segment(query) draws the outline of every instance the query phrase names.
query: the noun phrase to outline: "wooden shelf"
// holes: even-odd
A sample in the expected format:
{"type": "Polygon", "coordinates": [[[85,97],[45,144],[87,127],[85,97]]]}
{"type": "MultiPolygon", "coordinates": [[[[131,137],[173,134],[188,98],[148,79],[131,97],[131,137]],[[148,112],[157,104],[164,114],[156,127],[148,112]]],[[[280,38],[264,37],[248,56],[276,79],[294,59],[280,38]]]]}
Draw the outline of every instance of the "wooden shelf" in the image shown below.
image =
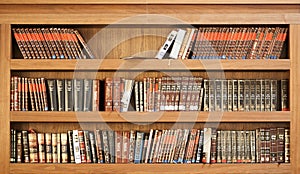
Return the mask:
{"type": "Polygon", "coordinates": [[[251,1],[245,0],[213,0],[209,1],[203,0],[184,0],[186,1],[178,0],[126,0],[109,0],[111,1],[105,0],[75,0],[71,1],[67,0],[59,0],[61,1],[53,0],[26,0],[22,1],[18,0],[1,0],[0,4],[299,4],[299,0],[290,0],[286,1],[280,0],[255,0],[251,1]]]}
{"type": "Polygon", "coordinates": [[[271,112],[209,112],[144,112],[128,112],[124,113],[112,112],[51,112],[33,112],[11,111],[11,122],[253,122],[251,123],[260,122],[290,122],[290,111],[279,112],[281,111],[271,112]]]}
{"type": "Polygon", "coordinates": [[[290,70],[290,59],[266,60],[175,60],[167,59],[163,60],[149,59],[133,59],[129,60],[113,59],[101,59],[69,60],[45,60],[23,59],[11,59],[11,70],[175,70],[173,69],[180,70],[278,70],[290,70]]]}
{"type": "Polygon", "coordinates": [[[90,173],[88,174],[99,173],[100,170],[102,173],[117,173],[119,174],[136,173],[187,173],[244,173],[244,172],[256,174],[263,173],[270,173],[274,174],[279,173],[291,173],[291,164],[273,164],[10,164],[10,173],[16,174],[20,173],[40,174],[42,170],[44,174],[45,173],[60,173],[69,174],[74,173],[78,174],[83,173],[90,173]]]}

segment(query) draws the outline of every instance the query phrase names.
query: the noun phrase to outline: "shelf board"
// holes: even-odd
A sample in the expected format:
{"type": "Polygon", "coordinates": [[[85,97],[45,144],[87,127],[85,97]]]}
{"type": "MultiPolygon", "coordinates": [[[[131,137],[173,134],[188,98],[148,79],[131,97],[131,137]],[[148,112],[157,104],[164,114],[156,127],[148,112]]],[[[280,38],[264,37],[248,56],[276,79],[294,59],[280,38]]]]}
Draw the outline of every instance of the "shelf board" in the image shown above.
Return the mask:
{"type": "Polygon", "coordinates": [[[111,1],[105,0],[71,0],[73,1],[67,0],[59,0],[61,1],[53,0],[22,0],[24,1],[16,0],[1,0],[0,4],[143,4],[147,5],[148,4],[299,4],[299,0],[289,0],[285,1],[281,0],[255,0],[251,1],[245,0],[209,0],[211,1],[203,0],[171,0],[119,0],[109,0],[111,1]]]}
{"type": "Polygon", "coordinates": [[[256,174],[263,173],[270,173],[274,174],[281,173],[291,173],[291,164],[279,164],[275,163],[273,164],[10,164],[10,172],[15,174],[20,173],[28,173],[30,170],[30,174],[51,173],[62,173],[69,174],[74,173],[78,174],[83,173],[90,173],[88,174],[99,173],[100,170],[102,173],[117,173],[121,174],[134,173],[183,173],[198,173],[244,173],[244,172],[256,174]]]}
{"type": "Polygon", "coordinates": [[[132,59],[128,60],[116,59],[99,59],[59,60],[48,60],[26,59],[11,59],[11,70],[290,70],[290,59],[264,60],[177,60],[167,59],[161,60],[145,58],[146,59],[132,59]]]}
{"type": "Polygon", "coordinates": [[[60,112],[56,111],[48,112],[39,112],[35,111],[33,112],[11,111],[11,122],[133,122],[131,123],[138,122],[198,122],[252,122],[290,122],[290,111],[286,111],[266,112],[126,112],[122,113],[116,112],[60,112]]]}

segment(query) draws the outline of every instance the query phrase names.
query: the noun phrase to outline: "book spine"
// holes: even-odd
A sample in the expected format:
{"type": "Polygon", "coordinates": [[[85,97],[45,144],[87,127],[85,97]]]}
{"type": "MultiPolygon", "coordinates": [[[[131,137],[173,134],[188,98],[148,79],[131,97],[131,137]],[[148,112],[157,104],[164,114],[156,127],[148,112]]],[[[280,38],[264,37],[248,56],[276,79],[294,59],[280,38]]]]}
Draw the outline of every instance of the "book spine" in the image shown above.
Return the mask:
{"type": "Polygon", "coordinates": [[[52,150],[52,137],[51,133],[45,133],[45,137],[46,151],[46,163],[53,163],[52,150]]]}
{"type": "Polygon", "coordinates": [[[76,30],[72,31],[74,32],[80,42],[88,56],[89,56],[90,59],[94,59],[95,57],[92,51],[89,47],[87,43],[85,41],[81,35],[78,30],[76,30]]]}
{"type": "Polygon", "coordinates": [[[122,134],[122,131],[115,131],[115,163],[122,163],[122,143],[123,145],[122,136],[123,138],[122,134]]]}
{"type": "Polygon", "coordinates": [[[110,163],[115,163],[115,147],[114,149],[115,145],[115,143],[114,139],[115,141],[114,135],[114,131],[112,130],[107,130],[109,149],[110,159],[110,163]]]}
{"type": "Polygon", "coordinates": [[[68,132],[67,130],[68,142],[69,147],[68,145],[69,158],[68,162],[73,163],[75,163],[75,159],[74,152],[75,151],[74,148],[73,133],[73,132],[74,131],[70,130],[68,132]]]}
{"type": "Polygon", "coordinates": [[[72,134],[73,138],[72,136],[73,143],[74,157],[74,162],[77,164],[82,162],[81,159],[82,159],[81,156],[81,146],[79,138],[79,131],[77,130],[73,130],[72,134]]]}
{"type": "Polygon", "coordinates": [[[29,155],[30,163],[38,163],[38,149],[37,134],[33,132],[29,132],[28,135],[28,141],[29,151],[29,155]]]}
{"type": "Polygon", "coordinates": [[[176,38],[177,34],[177,30],[172,30],[167,37],[166,41],[165,42],[161,47],[157,54],[156,54],[155,58],[160,59],[162,59],[163,58],[170,47],[175,38],[176,38]]]}
{"type": "Polygon", "coordinates": [[[136,135],[135,153],[134,158],[134,163],[141,163],[142,153],[143,145],[144,133],[142,132],[137,132],[136,135]]]}
{"type": "Polygon", "coordinates": [[[93,161],[92,156],[91,142],[90,140],[89,131],[85,130],[83,131],[84,141],[85,146],[86,158],[86,162],[88,163],[92,163],[92,159],[93,161]]]}
{"type": "Polygon", "coordinates": [[[28,48],[27,48],[23,39],[21,39],[20,34],[17,30],[18,29],[14,28],[12,29],[14,37],[16,41],[22,55],[24,59],[27,59],[31,56],[27,54],[28,52],[28,48]]]}
{"type": "Polygon", "coordinates": [[[23,156],[24,158],[23,151],[23,147],[22,136],[22,132],[17,131],[16,135],[17,137],[16,144],[17,142],[16,147],[16,162],[19,163],[23,162],[23,156]]]}
{"type": "Polygon", "coordinates": [[[10,135],[10,161],[11,163],[15,163],[17,160],[17,151],[16,153],[17,147],[17,135],[16,130],[11,128],[10,135]]]}
{"type": "Polygon", "coordinates": [[[55,80],[51,79],[48,79],[47,82],[49,91],[50,103],[50,111],[56,111],[58,110],[57,101],[57,91],[56,84],[55,80]]]}
{"type": "Polygon", "coordinates": [[[112,111],[113,109],[113,91],[112,86],[113,88],[113,82],[111,78],[106,78],[105,81],[105,111],[112,111]]]}
{"type": "Polygon", "coordinates": [[[69,159],[68,146],[68,134],[66,133],[60,133],[60,138],[61,142],[60,140],[61,146],[61,163],[68,163],[69,159]]]}
{"type": "Polygon", "coordinates": [[[65,94],[64,92],[65,86],[64,86],[65,84],[63,79],[56,79],[57,87],[57,91],[58,107],[58,111],[65,111],[65,99],[64,101],[65,97],[64,94],[65,94]]]}
{"type": "Polygon", "coordinates": [[[127,147],[127,155],[125,152],[126,157],[125,155],[126,159],[125,157],[125,162],[134,163],[134,154],[136,139],[136,132],[133,130],[131,130],[129,134],[129,132],[125,132],[125,136],[124,134],[127,144],[126,149],[127,147]]]}
{"type": "Polygon", "coordinates": [[[83,103],[84,97],[83,99],[84,92],[83,79],[74,79],[74,111],[83,111],[83,103]]]}
{"type": "Polygon", "coordinates": [[[61,133],[57,133],[57,153],[58,161],[57,159],[58,163],[61,163],[62,159],[61,161],[62,157],[61,148],[61,133]]]}
{"type": "Polygon", "coordinates": [[[289,109],[289,101],[288,97],[289,93],[288,90],[289,92],[289,84],[288,80],[284,79],[282,80],[281,81],[281,111],[288,111],[289,109]]]}
{"type": "Polygon", "coordinates": [[[104,163],[103,151],[103,147],[102,134],[100,130],[96,130],[94,131],[95,133],[96,149],[96,154],[98,162],[99,163],[104,163]]]}
{"type": "Polygon", "coordinates": [[[58,150],[57,139],[57,135],[56,133],[52,133],[51,135],[52,139],[52,155],[53,163],[58,163],[58,150]]]}
{"type": "Polygon", "coordinates": [[[73,80],[71,79],[65,79],[64,82],[64,92],[65,100],[64,98],[65,104],[64,104],[65,106],[65,111],[74,111],[74,87],[73,80]]]}
{"type": "Polygon", "coordinates": [[[92,80],[92,84],[93,88],[92,93],[92,111],[99,111],[100,99],[99,94],[100,96],[100,84],[99,80],[92,80]]]}
{"type": "MultiPolygon", "coordinates": [[[[84,131],[82,130],[78,130],[78,136],[80,151],[81,163],[87,163],[87,156],[86,145],[84,139],[84,131]]],[[[74,132],[73,133],[74,135],[74,132]]]]}
{"type": "Polygon", "coordinates": [[[275,161],[279,163],[283,163],[285,162],[284,158],[285,159],[284,155],[285,151],[285,128],[277,128],[276,137],[277,137],[276,140],[276,145],[277,149],[273,150],[277,152],[277,153],[273,155],[277,157],[277,161],[275,161]]]}
{"type": "Polygon", "coordinates": [[[37,134],[38,148],[38,162],[41,163],[45,163],[46,161],[45,144],[45,134],[43,133],[39,133],[37,134]]]}
{"type": "Polygon", "coordinates": [[[277,128],[270,128],[270,162],[273,163],[277,163],[278,159],[277,161],[277,152],[278,154],[277,149],[278,149],[277,144],[277,128]]]}
{"type": "Polygon", "coordinates": [[[284,137],[284,162],[286,163],[290,163],[290,130],[286,128],[285,130],[284,137]]]}
{"type": "Polygon", "coordinates": [[[92,95],[93,81],[89,79],[84,79],[83,81],[84,89],[83,100],[84,98],[83,105],[83,111],[92,111],[92,95]]]}
{"type": "Polygon", "coordinates": [[[202,162],[205,163],[210,163],[211,146],[211,140],[212,132],[212,128],[204,128],[204,140],[203,151],[202,162]]]}

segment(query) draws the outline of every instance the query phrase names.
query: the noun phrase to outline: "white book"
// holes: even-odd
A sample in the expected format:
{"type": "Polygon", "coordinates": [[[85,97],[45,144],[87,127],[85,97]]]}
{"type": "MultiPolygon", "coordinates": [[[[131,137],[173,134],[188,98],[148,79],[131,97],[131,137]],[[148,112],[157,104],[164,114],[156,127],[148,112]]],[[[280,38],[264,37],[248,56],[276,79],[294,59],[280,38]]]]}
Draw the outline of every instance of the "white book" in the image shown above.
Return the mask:
{"type": "Polygon", "coordinates": [[[204,128],[204,139],[203,154],[203,158],[205,158],[205,160],[203,160],[203,162],[208,163],[210,163],[210,158],[211,144],[211,140],[212,128],[204,128]]]}
{"type": "Polygon", "coordinates": [[[177,33],[177,30],[172,30],[169,34],[164,44],[163,44],[155,57],[155,58],[160,59],[162,59],[170,47],[172,43],[176,37],[177,33]]]}
{"type": "Polygon", "coordinates": [[[172,48],[171,52],[169,56],[170,58],[177,59],[179,54],[179,52],[181,48],[183,41],[184,38],[186,33],[186,30],[180,29],[178,29],[177,35],[172,48]]]}
{"type": "Polygon", "coordinates": [[[75,163],[81,163],[81,160],[80,147],[79,141],[78,130],[73,130],[73,145],[74,153],[75,163]]]}

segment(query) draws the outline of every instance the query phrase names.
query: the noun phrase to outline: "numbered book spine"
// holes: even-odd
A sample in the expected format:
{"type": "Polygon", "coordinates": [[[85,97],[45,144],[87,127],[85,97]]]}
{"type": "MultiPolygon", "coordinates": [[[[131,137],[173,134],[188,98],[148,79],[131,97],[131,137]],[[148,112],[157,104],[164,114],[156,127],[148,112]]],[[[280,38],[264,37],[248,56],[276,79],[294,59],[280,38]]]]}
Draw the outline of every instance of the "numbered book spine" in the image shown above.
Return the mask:
{"type": "Polygon", "coordinates": [[[46,163],[53,163],[52,150],[52,137],[51,133],[45,133],[45,137],[46,151],[46,163]]]}
{"type": "Polygon", "coordinates": [[[61,163],[68,163],[69,159],[68,146],[68,134],[66,133],[62,133],[60,134],[61,144],[61,163]]]}
{"type": "Polygon", "coordinates": [[[30,163],[38,163],[38,147],[37,134],[34,132],[30,132],[28,133],[29,151],[29,155],[30,163]]]}
{"type": "Polygon", "coordinates": [[[81,163],[81,147],[79,139],[79,131],[77,130],[73,130],[72,135],[73,135],[72,140],[73,138],[73,144],[74,156],[74,160],[76,164],[81,163]]]}

